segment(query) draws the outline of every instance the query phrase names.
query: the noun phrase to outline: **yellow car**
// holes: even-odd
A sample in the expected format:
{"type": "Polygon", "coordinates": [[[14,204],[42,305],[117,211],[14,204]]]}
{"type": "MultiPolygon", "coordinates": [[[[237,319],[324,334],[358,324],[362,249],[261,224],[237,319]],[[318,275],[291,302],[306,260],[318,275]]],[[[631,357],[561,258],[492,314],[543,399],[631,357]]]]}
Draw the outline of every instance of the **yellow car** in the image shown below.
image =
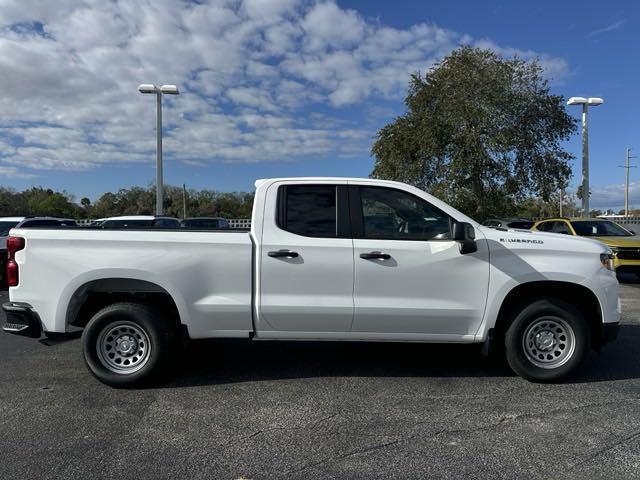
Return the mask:
{"type": "Polygon", "coordinates": [[[627,230],[616,223],[609,220],[598,218],[549,218],[536,223],[530,230],[590,237],[598,240],[609,246],[615,255],[614,263],[617,273],[633,273],[640,277],[640,238],[636,236],[634,232],[627,230]]]}

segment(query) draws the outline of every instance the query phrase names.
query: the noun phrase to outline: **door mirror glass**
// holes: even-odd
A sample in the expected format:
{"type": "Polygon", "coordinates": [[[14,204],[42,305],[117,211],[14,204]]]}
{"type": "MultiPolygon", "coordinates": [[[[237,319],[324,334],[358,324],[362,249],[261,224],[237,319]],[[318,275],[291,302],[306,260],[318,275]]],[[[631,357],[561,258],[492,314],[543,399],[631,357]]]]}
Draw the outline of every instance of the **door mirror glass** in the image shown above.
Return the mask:
{"type": "Polygon", "coordinates": [[[452,239],[459,242],[466,242],[475,240],[475,231],[473,227],[470,223],[466,222],[454,222],[452,228],[452,239]]]}

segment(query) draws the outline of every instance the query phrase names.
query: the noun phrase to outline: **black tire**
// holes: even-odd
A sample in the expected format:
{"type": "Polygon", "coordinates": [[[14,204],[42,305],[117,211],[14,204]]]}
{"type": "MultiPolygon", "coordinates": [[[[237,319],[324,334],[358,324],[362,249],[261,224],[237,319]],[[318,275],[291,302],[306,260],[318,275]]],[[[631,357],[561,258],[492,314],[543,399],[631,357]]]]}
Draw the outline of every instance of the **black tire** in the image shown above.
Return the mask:
{"type": "Polygon", "coordinates": [[[158,377],[164,371],[174,346],[176,336],[176,328],[159,312],[146,305],[137,303],[115,303],[100,310],[91,318],[82,335],[82,344],[84,360],[90,372],[101,382],[114,387],[127,387],[138,386],[158,377]],[[121,351],[123,346],[127,346],[127,352],[121,351]]]}
{"type": "Polygon", "coordinates": [[[590,346],[590,334],[587,322],[582,313],[572,305],[559,299],[539,299],[531,302],[516,314],[505,335],[505,354],[508,365],[518,375],[528,380],[536,382],[553,382],[567,377],[581,364],[590,346]]]}

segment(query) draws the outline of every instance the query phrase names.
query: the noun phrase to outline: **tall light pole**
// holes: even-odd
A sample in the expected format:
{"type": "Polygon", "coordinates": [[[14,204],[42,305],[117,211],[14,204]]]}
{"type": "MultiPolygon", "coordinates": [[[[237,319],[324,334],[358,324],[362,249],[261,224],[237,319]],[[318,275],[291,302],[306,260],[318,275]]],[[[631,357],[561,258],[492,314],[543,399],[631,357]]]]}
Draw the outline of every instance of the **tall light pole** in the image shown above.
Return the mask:
{"type": "Polygon", "coordinates": [[[630,160],[637,157],[631,156],[630,153],[631,149],[627,147],[625,156],[626,160],[626,165],[622,166],[621,167],[626,169],[625,184],[625,200],[624,215],[627,216],[629,215],[629,186],[630,168],[637,168],[630,164],[630,160]]]}
{"type": "Polygon", "coordinates": [[[162,215],[163,211],[163,179],[162,134],[162,95],[167,94],[178,95],[179,91],[176,85],[166,85],[158,86],[151,84],[140,84],[138,90],[144,94],[156,94],[157,118],[157,143],[156,188],[156,215],[162,215]]]}
{"type": "Polygon", "coordinates": [[[588,109],[589,106],[598,106],[604,102],[602,98],[592,97],[588,98],[580,97],[571,97],[567,103],[569,105],[582,105],[582,217],[588,217],[590,212],[589,205],[589,198],[590,194],[589,185],[589,162],[588,139],[588,123],[587,119],[588,109]]]}

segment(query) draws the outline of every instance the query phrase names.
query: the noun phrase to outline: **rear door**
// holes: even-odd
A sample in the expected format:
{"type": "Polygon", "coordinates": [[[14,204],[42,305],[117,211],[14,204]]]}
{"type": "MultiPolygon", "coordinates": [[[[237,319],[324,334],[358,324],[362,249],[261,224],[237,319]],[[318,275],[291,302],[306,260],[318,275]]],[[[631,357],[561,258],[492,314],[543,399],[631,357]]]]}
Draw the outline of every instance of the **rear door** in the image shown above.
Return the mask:
{"type": "Polygon", "coordinates": [[[354,292],[355,311],[353,331],[390,338],[424,338],[460,340],[464,335],[471,339],[481,324],[486,302],[489,277],[489,257],[487,243],[481,238],[477,239],[477,252],[462,254],[458,243],[451,239],[451,217],[424,199],[402,190],[384,187],[360,185],[350,187],[352,220],[354,235],[354,255],[355,269],[354,292]]]}
{"type": "Polygon", "coordinates": [[[314,336],[316,332],[346,332],[350,330],[353,317],[353,245],[349,229],[348,199],[346,185],[334,182],[290,183],[279,182],[270,187],[266,195],[260,256],[259,293],[259,314],[257,330],[261,336],[293,337],[314,336]]]}

